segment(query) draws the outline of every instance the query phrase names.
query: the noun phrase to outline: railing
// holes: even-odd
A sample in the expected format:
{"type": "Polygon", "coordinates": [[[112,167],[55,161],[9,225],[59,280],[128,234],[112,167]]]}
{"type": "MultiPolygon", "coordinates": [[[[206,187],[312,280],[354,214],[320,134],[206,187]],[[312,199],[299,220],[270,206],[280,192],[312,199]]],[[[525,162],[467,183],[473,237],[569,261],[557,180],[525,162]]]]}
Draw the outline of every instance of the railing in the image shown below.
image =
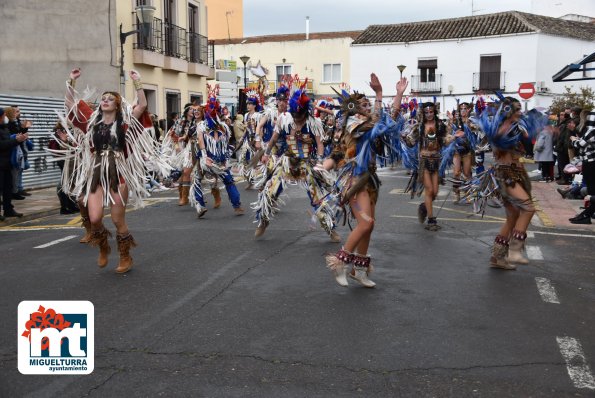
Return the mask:
{"type": "Polygon", "coordinates": [[[188,57],[190,62],[205,64],[207,63],[208,53],[208,41],[207,37],[201,35],[193,32],[188,32],[188,57]]]}
{"type": "Polygon", "coordinates": [[[180,27],[171,23],[163,22],[164,51],[164,55],[183,59],[187,59],[187,50],[186,29],[180,27]]]}
{"type": "Polygon", "coordinates": [[[411,91],[417,93],[438,93],[442,92],[442,74],[435,74],[435,81],[431,81],[421,82],[421,75],[411,75],[411,91]]]}
{"type": "Polygon", "coordinates": [[[160,18],[153,18],[152,23],[144,26],[137,24],[134,27],[140,31],[136,35],[136,40],[133,44],[133,48],[146,50],[186,60],[196,63],[204,64],[213,67],[215,63],[214,46],[214,41],[209,41],[207,37],[194,32],[187,32],[184,28],[168,23],[164,23],[160,18]]]}
{"type": "Polygon", "coordinates": [[[505,78],[506,72],[478,72],[473,74],[473,91],[488,90],[494,90],[505,91],[506,87],[505,82],[505,78]]]}
{"type": "MultiPolygon", "coordinates": [[[[267,80],[268,86],[267,88],[270,95],[275,94],[277,90],[282,82],[275,80],[267,80]]],[[[306,87],[306,92],[312,94],[313,92],[314,80],[309,78],[306,87]]],[[[258,89],[258,80],[249,80],[248,83],[248,89],[258,89]]],[[[244,82],[243,77],[238,84],[241,88],[244,86],[244,82]]]]}
{"type": "Polygon", "coordinates": [[[133,48],[146,50],[154,52],[162,53],[163,49],[162,20],[154,17],[152,23],[144,26],[141,24],[136,24],[134,28],[139,30],[136,36],[136,41],[133,45],[133,48]]]}
{"type": "Polygon", "coordinates": [[[215,60],[214,41],[212,40],[210,41],[208,41],[208,66],[213,67],[214,69],[215,64],[215,60]]]}

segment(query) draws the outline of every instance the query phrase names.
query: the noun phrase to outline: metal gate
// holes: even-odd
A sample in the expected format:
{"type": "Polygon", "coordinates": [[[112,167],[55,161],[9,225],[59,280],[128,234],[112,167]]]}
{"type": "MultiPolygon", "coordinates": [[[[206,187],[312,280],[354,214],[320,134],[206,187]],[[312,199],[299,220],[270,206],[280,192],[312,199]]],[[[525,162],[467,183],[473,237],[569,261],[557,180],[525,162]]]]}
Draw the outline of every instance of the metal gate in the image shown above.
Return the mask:
{"type": "Polygon", "coordinates": [[[25,189],[40,188],[48,187],[56,185],[60,179],[60,169],[56,163],[48,161],[52,157],[49,153],[45,152],[45,148],[47,148],[51,132],[57,120],[56,111],[63,111],[64,105],[64,98],[60,99],[44,97],[15,96],[0,94],[0,107],[5,107],[14,105],[18,105],[21,111],[21,120],[29,120],[33,122],[32,126],[29,130],[29,136],[34,146],[33,150],[29,152],[28,159],[30,168],[23,173],[23,185],[25,189]]]}

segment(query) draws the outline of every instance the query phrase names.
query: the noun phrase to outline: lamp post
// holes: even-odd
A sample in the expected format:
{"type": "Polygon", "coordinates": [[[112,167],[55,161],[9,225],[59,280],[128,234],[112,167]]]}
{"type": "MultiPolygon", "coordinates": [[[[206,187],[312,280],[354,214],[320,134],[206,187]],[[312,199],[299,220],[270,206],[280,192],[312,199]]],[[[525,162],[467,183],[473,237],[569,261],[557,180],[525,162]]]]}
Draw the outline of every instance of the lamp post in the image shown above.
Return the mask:
{"type": "Polygon", "coordinates": [[[152,6],[139,6],[135,8],[136,15],[141,25],[141,30],[137,29],[132,31],[126,32],[122,32],[122,23],[119,28],[121,52],[120,53],[120,94],[122,95],[125,90],[124,56],[124,46],[127,36],[140,32],[142,36],[141,42],[144,42],[145,37],[150,28],[154,13],[156,8],[152,6]]]}
{"type": "Polygon", "coordinates": [[[250,59],[250,57],[245,55],[243,56],[241,56],[240,59],[243,62],[244,66],[244,87],[246,90],[247,86],[247,82],[246,65],[247,63],[250,59]]]}
{"type": "Polygon", "coordinates": [[[402,78],[402,74],[403,72],[406,68],[406,66],[401,64],[402,65],[398,65],[397,67],[400,72],[400,78],[402,78]]]}

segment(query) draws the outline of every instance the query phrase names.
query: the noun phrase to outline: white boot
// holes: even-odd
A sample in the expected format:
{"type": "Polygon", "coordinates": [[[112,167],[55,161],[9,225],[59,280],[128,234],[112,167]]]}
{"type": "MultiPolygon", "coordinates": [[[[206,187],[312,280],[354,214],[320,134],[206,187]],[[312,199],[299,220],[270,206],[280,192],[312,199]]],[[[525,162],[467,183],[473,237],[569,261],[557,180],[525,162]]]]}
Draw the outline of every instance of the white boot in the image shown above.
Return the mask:
{"type": "Polygon", "coordinates": [[[202,218],[206,213],[207,212],[207,208],[206,207],[202,207],[201,205],[197,203],[195,207],[196,207],[197,215],[198,218],[202,218]]]}
{"type": "Polygon", "coordinates": [[[349,274],[350,277],[366,287],[371,288],[375,287],[376,283],[372,281],[368,278],[369,273],[372,271],[371,260],[369,256],[365,255],[360,255],[356,253],[353,256],[353,262],[354,266],[352,270],[349,274]]]}
{"type": "Polygon", "coordinates": [[[507,262],[512,263],[525,265],[529,263],[529,260],[524,256],[523,252],[524,240],[519,240],[514,237],[510,240],[508,254],[507,259],[506,257],[507,262]]]}
{"type": "Polygon", "coordinates": [[[340,286],[346,287],[348,286],[347,273],[347,264],[351,262],[353,255],[345,250],[341,249],[335,254],[328,254],[325,258],[328,268],[332,271],[336,281],[340,286]]]}
{"type": "Polygon", "coordinates": [[[368,268],[366,267],[354,266],[351,273],[349,273],[349,276],[353,279],[357,281],[364,286],[368,288],[372,288],[376,286],[376,283],[372,281],[368,278],[368,268]]]}

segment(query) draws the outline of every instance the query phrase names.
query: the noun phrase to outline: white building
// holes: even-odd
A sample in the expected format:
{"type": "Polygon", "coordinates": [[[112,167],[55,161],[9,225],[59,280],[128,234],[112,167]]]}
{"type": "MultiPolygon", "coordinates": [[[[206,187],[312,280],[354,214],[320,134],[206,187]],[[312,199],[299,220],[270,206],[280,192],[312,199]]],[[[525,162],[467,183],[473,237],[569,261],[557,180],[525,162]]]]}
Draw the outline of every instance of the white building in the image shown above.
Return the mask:
{"type": "Polygon", "coordinates": [[[508,12],[459,18],[389,25],[371,25],[352,43],[350,84],[353,89],[372,95],[371,89],[367,85],[371,71],[375,72],[383,84],[385,96],[395,96],[395,84],[399,76],[397,65],[406,65],[403,75],[409,79],[409,90],[405,93],[423,100],[432,100],[434,96],[441,105],[442,111],[454,109],[457,99],[468,100],[481,94],[492,96],[495,89],[507,95],[517,95],[520,83],[534,82],[537,93],[528,102],[528,107],[548,107],[556,94],[562,94],[565,86],[577,87],[588,85],[595,89],[593,81],[566,83],[552,83],[552,76],[565,66],[595,51],[595,24],[578,22],[512,11],[508,12]]]}

